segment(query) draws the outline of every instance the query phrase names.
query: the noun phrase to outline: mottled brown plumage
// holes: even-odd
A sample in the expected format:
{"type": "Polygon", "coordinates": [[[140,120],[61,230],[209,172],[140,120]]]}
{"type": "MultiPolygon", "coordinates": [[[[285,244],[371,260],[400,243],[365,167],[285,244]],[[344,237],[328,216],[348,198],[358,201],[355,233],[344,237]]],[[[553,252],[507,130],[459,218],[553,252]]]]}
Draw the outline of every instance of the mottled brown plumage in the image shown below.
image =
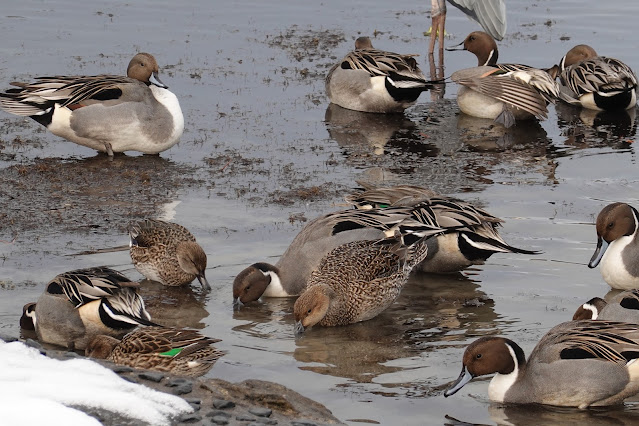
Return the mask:
{"type": "Polygon", "coordinates": [[[205,271],[207,263],[207,256],[192,234],[181,225],[153,219],[147,219],[141,222],[133,223],[129,226],[129,233],[131,238],[130,249],[131,258],[136,269],[148,279],[159,282],[168,286],[180,286],[188,284],[197,278],[205,290],[209,290],[210,286],[205,276],[205,271]]]}
{"type": "Polygon", "coordinates": [[[341,245],[327,254],[323,259],[319,267],[311,274],[306,291],[299,297],[294,306],[297,333],[301,333],[307,328],[317,324],[321,326],[338,326],[367,320],[373,318],[390,306],[399,295],[413,267],[427,255],[427,248],[424,238],[408,247],[399,241],[397,236],[387,239],[375,241],[357,241],[341,245]]]}
{"type": "Polygon", "coordinates": [[[88,345],[85,352],[88,357],[106,359],[117,364],[125,365],[140,369],[154,370],[178,375],[195,377],[205,374],[224,353],[210,345],[221,340],[207,337],[194,330],[157,327],[142,327],[127,334],[121,341],[108,336],[96,336],[88,345]]]}

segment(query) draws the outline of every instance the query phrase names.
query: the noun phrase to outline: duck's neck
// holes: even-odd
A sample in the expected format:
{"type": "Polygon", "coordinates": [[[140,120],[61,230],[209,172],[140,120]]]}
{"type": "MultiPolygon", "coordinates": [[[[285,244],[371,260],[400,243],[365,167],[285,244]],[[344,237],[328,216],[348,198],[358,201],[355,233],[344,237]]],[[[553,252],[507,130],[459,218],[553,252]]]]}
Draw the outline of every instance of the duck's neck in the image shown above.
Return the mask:
{"type": "Polygon", "coordinates": [[[498,52],[497,48],[493,48],[488,52],[480,57],[478,63],[479,61],[479,66],[494,66],[497,64],[498,58],[498,52]]]}
{"type": "Polygon", "coordinates": [[[505,398],[507,393],[516,382],[521,370],[525,368],[525,357],[521,348],[513,342],[507,341],[506,344],[514,365],[512,371],[508,372],[496,373],[490,383],[488,391],[490,400],[497,402],[505,402],[505,398]]]}

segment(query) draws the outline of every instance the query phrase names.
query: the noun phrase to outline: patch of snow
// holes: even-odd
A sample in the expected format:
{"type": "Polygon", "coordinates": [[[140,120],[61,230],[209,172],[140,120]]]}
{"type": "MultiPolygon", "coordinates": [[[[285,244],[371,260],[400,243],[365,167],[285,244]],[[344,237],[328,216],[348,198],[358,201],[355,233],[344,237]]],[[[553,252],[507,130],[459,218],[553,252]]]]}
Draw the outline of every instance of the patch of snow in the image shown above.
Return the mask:
{"type": "Polygon", "coordinates": [[[23,424],[27,419],[29,424],[92,425],[100,425],[97,420],[78,410],[69,407],[89,407],[117,413],[124,416],[154,425],[168,425],[173,417],[193,410],[185,400],[176,396],[156,391],[145,386],[128,382],[109,369],[89,359],[73,359],[61,361],[43,356],[38,350],[28,347],[20,342],[5,343],[0,340],[0,401],[3,424],[23,424]]]}

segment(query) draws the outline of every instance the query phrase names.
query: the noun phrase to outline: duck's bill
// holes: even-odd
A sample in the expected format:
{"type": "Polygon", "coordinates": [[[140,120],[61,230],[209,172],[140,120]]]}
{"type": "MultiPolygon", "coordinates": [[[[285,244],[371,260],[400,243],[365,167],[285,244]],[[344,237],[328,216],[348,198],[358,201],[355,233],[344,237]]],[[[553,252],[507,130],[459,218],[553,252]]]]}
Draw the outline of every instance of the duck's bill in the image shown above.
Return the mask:
{"type": "Polygon", "coordinates": [[[305,329],[301,321],[297,321],[295,324],[295,335],[298,336],[302,335],[304,333],[305,329]]]}
{"type": "Polygon", "coordinates": [[[463,40],[460,44],[445,48],[445,50],[450,51],[454,51],[465,50],[464,46],[464,42],[463,40]]]}
{"type": "Polygon", "coordinates": [[[233,299],[233,308],[239,310],[244,304],[239,298],[239,297],[233,299]]]}
{"type": "Polygon", "coordinates": [[[444,392],[444,396],[447,397],[452,395],[459,391],[464,385],[471,381],[473,377],[471,373],[468,372],[465,366],[462,369],[461,373],[457,380],[444,392]]]}
{"type": "Polygon", "coordinates": [[[203,290],[208,291],[212,290],[211,289],[211,287],[208,281],[204,275],[200,275],[202,276],[198,276],[197,278],[201,285],[203,290]]]}
{"type": "Polygon", "coordinates": [[[163,88],[168,89],[168,85],[167,87],[164,83],[162,83],[157,74],[156,72],[152,73],[149,79],[150,83],[161,88],[163,88]]]}
{"type": "Polygon", "coordinates": [[[609,245],[610,244],[603,239],[604,238],[598,237],[597,247],[588,265],[589,268],[595,268],[600,262],[605,252],[609,245]]]}

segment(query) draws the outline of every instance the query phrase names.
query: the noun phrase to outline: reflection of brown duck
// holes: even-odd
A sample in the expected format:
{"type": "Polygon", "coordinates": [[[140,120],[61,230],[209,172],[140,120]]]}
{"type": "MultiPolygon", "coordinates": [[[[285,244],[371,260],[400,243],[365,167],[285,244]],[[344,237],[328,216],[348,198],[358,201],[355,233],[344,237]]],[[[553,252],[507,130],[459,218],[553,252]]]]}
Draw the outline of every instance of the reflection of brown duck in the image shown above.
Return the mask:
{"type": "Polygon", "coordinates": [[[372,150],[375,155],[384,155],[384,146],[393,139],[399,136],[409,137],[415,131],[415,124],[403,114],[372,114],[346,109],[331,103],[328,107],[325,114],[325,121],[329,135],[333,139],[342,147],[348,147],[366,152],[372,150]]]}
{"type": "Polygon", "coordinates": [[[489,119],[473,117],[462,112],[458,115],[457,126],[460,132],[460,139],[466,145],[477,151],[502,151],[506,149],[511,148],[516,144],[520,145],[533,144],[543,147],[549,143],[547,135],[545,131],[539,122],[534,120],[522,121],[515,126],[508,128],[501,126],[495,125],[493,121],[489,119]]]}
{"type": "Polygon", "coordinates": [[[153,316],[153,318],[163,325],[170,327],[184,328],[184,327],[200,329],[204,327],[202,320],[210,315],[205,306],[206,294],[195,294],[191,287],[168,287],[156,282],[144,280],[139,292],[143,295],[148,310],[153,316]]]}

